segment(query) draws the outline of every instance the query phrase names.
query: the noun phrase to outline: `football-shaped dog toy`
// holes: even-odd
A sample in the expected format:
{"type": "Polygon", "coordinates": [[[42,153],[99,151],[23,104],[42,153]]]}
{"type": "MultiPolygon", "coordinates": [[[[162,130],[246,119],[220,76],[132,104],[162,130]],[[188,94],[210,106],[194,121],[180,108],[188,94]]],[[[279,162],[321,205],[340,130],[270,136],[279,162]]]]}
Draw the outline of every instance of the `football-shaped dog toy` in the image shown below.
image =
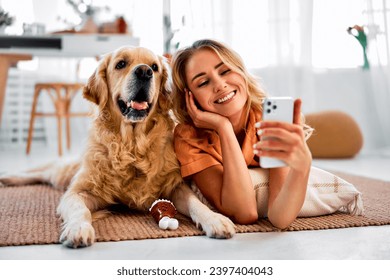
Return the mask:
{"type": "Polygon", "coordinates": [[[174,217],[177,212],[176,208],[175,207],[171,201],[163,199],[160,199],[155,201],[152,205],[149,210],[152,216],[161,229],[169,229],[173,230],[178,228],[179,224],[177,220],[174,217]]]}

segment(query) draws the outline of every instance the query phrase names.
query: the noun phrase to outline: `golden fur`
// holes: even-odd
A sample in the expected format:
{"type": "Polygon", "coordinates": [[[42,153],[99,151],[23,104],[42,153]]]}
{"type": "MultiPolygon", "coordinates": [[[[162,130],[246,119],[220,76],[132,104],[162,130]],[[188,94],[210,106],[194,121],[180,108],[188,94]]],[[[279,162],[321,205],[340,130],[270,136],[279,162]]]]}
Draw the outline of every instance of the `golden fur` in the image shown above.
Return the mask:
{"type": "Polygon", "coordinates": [[[155,199],[162,197],[169,198],[174,188],[182,182],[176,157],[171,143],[174,124],[168,113],[169,95],[165,86],[168,76],[167,69],[162,60],[145,49],[131,49],[125,48],[105,57],[97,70],[96,74],[92,76],[84,90],[84,97],[99,105],[100,112],[93,124],[89,138],[88,149],[84,156],[83,169],[78,175],[78,184],[74,183],[72,187],[76,193],[88,192],[92,196],[97,196],[102,203],[112,204],[120,202],[132,207],[147,210],[155,199]],[[154,80],[151,91],[153,108],[149,115],[144,121],[131,124],[122,121],[123,117],[118,110],[116,100],[127,78],[136,65],[158,63],[159,72],[154,73],[154,80]],[[121,71],[119,75],[113,68],[119,59],[129,59],[130,55],[132,65],[121,71]]]}
{"type": "Polygon", "coordinates": [[[57,212],[64,221],[60,241],[66,246],[75,248],[91,245],[96,237],[92,225],[92,215],[98,211],[106,208],[111,205],[121,203],[133,208],[146,211],[157,198],[171,199],[179,212],[191,217],[196,224],[201,226],[209,237],[228,238],[234,234],[234,225],[227,217],[213,212],[200,201],[184,182],[180,174],[180,168],[174,152],[172,140],[174,123],[169,114],[171,104],[168,80],[168,68],[163,59],[145,48],[123,47],[105,56],[85,87],[83,93],[84,97],[97,105],[97,114],[90,130],[87,148],[81,160],[68,163],[60,162],[19,174],[0,177],[0,185],[19,185],[29,183],[47,182],[58,188],[68,188],[61,199],[57,212]]]}

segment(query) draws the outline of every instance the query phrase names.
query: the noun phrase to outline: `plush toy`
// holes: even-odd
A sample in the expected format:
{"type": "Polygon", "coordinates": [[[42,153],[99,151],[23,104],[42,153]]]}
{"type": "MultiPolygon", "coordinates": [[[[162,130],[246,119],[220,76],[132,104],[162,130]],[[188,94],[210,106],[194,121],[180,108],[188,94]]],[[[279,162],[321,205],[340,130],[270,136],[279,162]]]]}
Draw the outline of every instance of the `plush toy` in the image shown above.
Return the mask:
{"type": "Polygon", "coordinates": [[[163,199],[157,199],[151,206],[149,210],[152,216],[157,223],[161,229],[169,229],[173,230],[178,228],[179,224],[177,220],[174,217],[177,212],[177,211],[175,207],[171,201],[163,199]]]}

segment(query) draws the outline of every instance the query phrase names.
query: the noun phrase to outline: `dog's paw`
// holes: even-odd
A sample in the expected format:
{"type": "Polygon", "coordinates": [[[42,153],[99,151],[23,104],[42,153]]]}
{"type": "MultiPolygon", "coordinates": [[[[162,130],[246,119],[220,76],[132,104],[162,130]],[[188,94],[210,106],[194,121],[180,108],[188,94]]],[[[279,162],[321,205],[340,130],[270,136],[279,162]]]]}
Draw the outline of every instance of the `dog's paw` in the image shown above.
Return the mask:
{"type": "Polygon", "coordinates": [[[88,222],[81,222],[83,223],[66,224],[64,228],[60,237],[60,242],[64,245],[71,248],[77,248],[90,246],[94,243],[95,239],[95,232],[93,226],[88,222]]]}
{"type": "Polygon", "coordinates": [[[206,222],[201,223],[200,225],[205,232],[208,237],[222,239],[227,239],[232,237],[235,233],[235,226],[233,222],[227,217],[221,214],[217,213],[214,212],[213,215],[208,218],[206,222]]]}

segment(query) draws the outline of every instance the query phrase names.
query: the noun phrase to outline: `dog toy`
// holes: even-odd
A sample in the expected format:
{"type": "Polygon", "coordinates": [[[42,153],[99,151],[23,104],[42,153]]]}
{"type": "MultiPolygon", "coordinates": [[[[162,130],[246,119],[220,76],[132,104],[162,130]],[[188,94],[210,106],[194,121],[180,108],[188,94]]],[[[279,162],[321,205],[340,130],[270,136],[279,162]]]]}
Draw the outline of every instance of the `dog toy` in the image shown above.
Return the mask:
{"type": "Polygon", "coordinates": [[[179,224],[178,221],[174,217],[177,212],[176,208],[175,207],[171,201],[163,199],[159,199],[155,201],[154,201],[149,210],[152,216],[161,229],[169,229],[173,230],[178,228],[179,224]]]}

